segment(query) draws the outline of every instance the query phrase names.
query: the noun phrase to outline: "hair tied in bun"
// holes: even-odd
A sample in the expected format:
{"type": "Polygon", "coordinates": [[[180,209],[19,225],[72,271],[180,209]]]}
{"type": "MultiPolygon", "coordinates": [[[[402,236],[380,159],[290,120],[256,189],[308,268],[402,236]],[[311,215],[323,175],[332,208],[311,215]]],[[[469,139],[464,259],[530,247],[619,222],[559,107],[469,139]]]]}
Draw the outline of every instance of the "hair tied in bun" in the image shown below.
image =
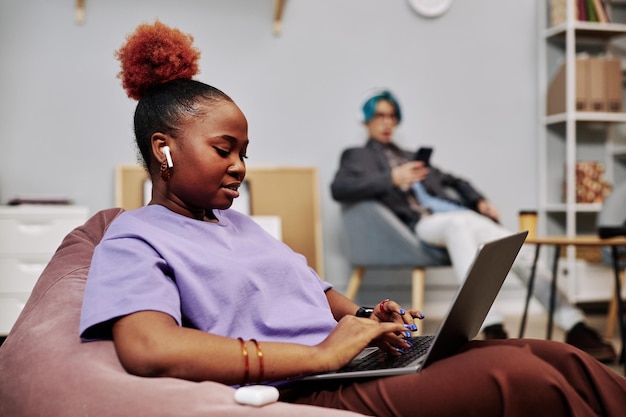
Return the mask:
{"type": "Polygon", "coordinates": [[[154,24],[143,24],[137,27],[134,32],[127,36],[126,43],[114,54],[121,64],[121,70],[118,75],[127,94],[132,99],[139,100],[147,90],[156,85],[176,79],[192,79],[198,72],[198,61],[201,53],[192,45],[193,37],[178,30],[170,27],[157,20],[154,24]]]}

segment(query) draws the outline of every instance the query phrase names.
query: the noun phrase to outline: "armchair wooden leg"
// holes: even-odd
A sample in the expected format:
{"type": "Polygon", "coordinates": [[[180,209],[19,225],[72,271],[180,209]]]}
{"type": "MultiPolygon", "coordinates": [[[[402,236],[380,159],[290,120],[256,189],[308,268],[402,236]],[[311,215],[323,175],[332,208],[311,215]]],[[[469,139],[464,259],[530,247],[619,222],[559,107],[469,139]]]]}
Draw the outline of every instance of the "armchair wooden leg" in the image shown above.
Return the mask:
{"type": "MultiPolygon", "coordinates": [[[[609,339],[613,337],[617,318],[618,310],[618,304],[617,306],[618,298],[622,295],[616,293],[616,289],[614,289],[612,298],[609,305],[607,317],[607,322],[605,332],[605,338],[609,339]]],[[[624,284],[624,269],[620,273],[620,279],[622,288],[624,284]]]]}
{"type": "Polygon", "coordinates": [[[356,267],[353,272],[350,279],[346,292],[346,297],[350,299],[350,300],[354,300],[357,294],[362,282],[364,273],[364,267],[356,267]]]}
{"type": "MultiPolygon", "coordinates": [[[[412,274],[412,309],[423,309],[424,301],[425,277],[425,270],[422,268],[414,268],[412,274]]],[[[422,326],[418,324],[418,328],[417,334],[422,334],[422,326]]]]}

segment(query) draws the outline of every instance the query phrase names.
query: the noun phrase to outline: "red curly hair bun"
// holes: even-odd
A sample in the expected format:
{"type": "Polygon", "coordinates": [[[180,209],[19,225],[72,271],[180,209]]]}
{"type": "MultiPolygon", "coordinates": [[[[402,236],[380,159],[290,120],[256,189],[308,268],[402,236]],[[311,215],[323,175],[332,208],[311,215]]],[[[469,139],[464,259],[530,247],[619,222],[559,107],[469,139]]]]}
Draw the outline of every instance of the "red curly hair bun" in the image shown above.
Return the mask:
{"type": "Polygon", "coordinates": [[[193,36],[182,33],[179,29],[171,28],[157,20],[154,24],[143,24],[127,37],[127,42],[114,54],[121,64],[121,70],[118,75],[127,94],[132,99],[139,100],[150,87],[176,79],[190,79],[198,73],[198,62],[201,52],[192,46],[193,36]]]}

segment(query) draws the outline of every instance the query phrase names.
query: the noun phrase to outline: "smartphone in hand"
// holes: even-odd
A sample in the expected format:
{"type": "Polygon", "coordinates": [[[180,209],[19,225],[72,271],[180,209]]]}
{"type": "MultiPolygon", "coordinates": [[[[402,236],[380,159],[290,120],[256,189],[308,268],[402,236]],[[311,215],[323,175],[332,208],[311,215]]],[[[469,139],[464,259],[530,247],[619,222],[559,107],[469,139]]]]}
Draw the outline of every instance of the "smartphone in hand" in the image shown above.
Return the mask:
{"type": "Polygon", "coordinates": [[[433,147],[420,147],[416,153],[415,154],[413,159],[416,161],[422,161],[426,167],[430,167],[430,157],[433,151],[433,147]]]}

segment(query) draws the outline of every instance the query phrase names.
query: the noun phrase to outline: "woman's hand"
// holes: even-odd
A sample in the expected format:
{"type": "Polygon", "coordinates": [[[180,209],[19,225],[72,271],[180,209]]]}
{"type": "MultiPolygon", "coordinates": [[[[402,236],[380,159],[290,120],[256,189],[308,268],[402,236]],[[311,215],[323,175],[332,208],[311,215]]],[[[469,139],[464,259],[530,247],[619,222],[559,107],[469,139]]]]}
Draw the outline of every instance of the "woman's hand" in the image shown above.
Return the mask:
{"type": "Polygon", "coordinates": [[[351,315],[346,315],[340,320],[335,328],[322,343],[316,346],[319,359],[328,366],[327,371],[339,369],[348,363],[373,341],[385,337],[386,345],[391,348],[391,352],[397,355],[402,354],[398,351],[411,347],[399,334],[406,330],[405,325],[397,322],[383,322],[365,318],[361,318],[351,315]]]}
{"type": "Polygon", "coordinates": [[[413,335],[411,332],[419,330],[415,319],[421,320],[425,317],[424,313],[418,310],[405,310],[397,303],[386,298],[376,306],[372,314],[371,319],[381,322],[392,322],[401,324],[405,327],[401,332],[393,335],[387,334],[376,340],[376,344],[381,348],[393,353],[398,354],[396,340],[398,337],[409,338],[413,335]]]}

